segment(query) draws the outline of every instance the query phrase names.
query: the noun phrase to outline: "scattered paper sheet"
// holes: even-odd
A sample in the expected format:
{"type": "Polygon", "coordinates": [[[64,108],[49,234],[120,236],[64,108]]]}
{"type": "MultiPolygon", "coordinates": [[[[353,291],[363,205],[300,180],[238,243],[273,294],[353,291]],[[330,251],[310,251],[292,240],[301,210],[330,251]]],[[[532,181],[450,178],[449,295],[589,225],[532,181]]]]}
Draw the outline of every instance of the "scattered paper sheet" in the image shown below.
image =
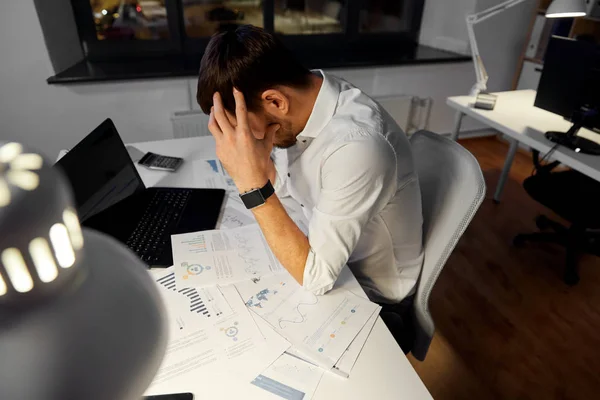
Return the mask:
{"type": "MultiPolygon", "coordinates": [[[[348,378],[371,332],[379,314],[380,307],[370,318],[353,341],[330,371],[331,372],[343,378],[348,378]]],[[[295,347],[291,347],[285,352],[288,354],[301,359],[310,364],[318,365],[318,361],[312,358],[307,354],[302,352],[295,347]]]]}
{"type": "Polygon", "coordinates": [[[264,335],[259,329],[252,316],[247,310],[243,301],[233,284],[220,288],[234,311],[234,315],[220,319],[215,326],[220,334],[220,338],[228,361],[224,377],[230,380],[233,376],[241,382],[248,382],[257,374],[257,370],[264,369],[285,352],[290,346],[289,342],[271,334],[264,335]]]}
{"type": "Polygon", "coordinates": [[[235,285],[249,308],[263,318],[298,350],[307,355],[319,365],[327,370],[333,367],[374,313],[378,312],[380,306],[357,296],[350,292],[340,288],[333,289],[324,296],[317,296],[301,287],[289,274],[280,274],[275,276],[267,276],[257,280],[240,282],[235,285]]]}
{"type": "Polygon", "coordinates": [[[197,373],[204,370],[208,371],[213,366],[219,362],[218,350],[214,340],[210,334],[210,330],[202,324],[202,319],[194,317],[186,308],[185,299],[170,291],[160,290],[161,295],[166,307],[169,327],[169,340],[165,356],[157,373],[149,389],[153,390],[175,379],[180,380],[192,373],[197,373]]]}
{"type": "Polygon", "coordinates": [[[376,322],[381,308],[379,307],[378,309],[367,322],[345,352],[334,366],[334,370],[338,371],[341,376],[349,377],[354,366],[376,322]]]}
{"type": "Polygon", "coordinates": [[[268,247],[266,240],[262,234],[258,225],[252,225],[228,230],[216,230],[196,232],[171,236],[175,270],[176,286],[181,287],[205,287],[217,284],[223,285],[256,278],[284,271],[282,267],[268,247]]]}
{"type": "Polygon", "coordinates": [[[248,383],[275,361],[290,346],[286,341],[272,336],[263,336],[234,286],[216,287],[211,289],[221,292],[222,297],[232,310],[230,314],[209,318],[190,311],[188,298],[177,291],[173,291],[159,281],[166,275],[154,273],[159,291],[167,309],[170,336],[165,357],[147,393],[168,393],[171,387],[175,386],[192,391],[198,395],[222,392],[224,383],[239,385],[248,383]]]}
{"type": "Polygon", "coordinates": [[[284,354],[250,383],[280,398],[288,400],[310,400],[313,396],[323,375],[324,371],[320,368],[288,354],[284,354]]]}
{"type": "Polygon", "coordinates": [[[237,189],[233,180],[227,173],[219,160],[215,158],[213,159],[193,160],[194,180],[195,186],[201,188],[216,188],[237,191],[237,189]]]}
{"type": "Polygon", "coordinates": [[[256,220],[250,211],[248,210],[243,211],[234,206],[230,206],[231,201],[228,199],[222,213],[219,223],[219,228],[231,229],[245,226],[253,224],[256,224],[256,220]]]}
{"type": "Polygon", "coordinates": [[[224,228],[228,229],[235,228],[252,224],[256,224],[256,221],[252,212],[245,207],[237,191],[229,190],[224,200],[223,211],[218,222],[218,228],[224,228]]]}
{"type": "Polygon", "coordinates": [[[172,266],[159,272],[155,272],[154,276],[157,283],[166,289],[180,294],[187,299],[187,307],[191,313],[195,313],[203,317],[209,318],[214,317],[226,317],[232,314],[233,311],[221,292],[217,287],[197,288],[182,288],[180,289],[176,288],[174,267],[172,266]]]}

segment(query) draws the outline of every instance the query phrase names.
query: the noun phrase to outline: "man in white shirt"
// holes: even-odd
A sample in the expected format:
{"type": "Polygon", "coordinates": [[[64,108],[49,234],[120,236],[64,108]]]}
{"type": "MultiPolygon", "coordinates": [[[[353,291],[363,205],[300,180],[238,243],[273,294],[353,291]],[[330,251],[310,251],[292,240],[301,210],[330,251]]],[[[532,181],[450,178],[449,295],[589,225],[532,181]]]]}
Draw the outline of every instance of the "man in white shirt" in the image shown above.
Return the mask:
{"type": "MultiPolygon", "coordinates": [[[[421,197],[409,142],[392,118],[375,102],[358,89],[344,81],[320,71],[311,72],[302,67],[274,37],[259,28],[244,26],[235,30],[216,34],[208,45],[201,63],[197,100],[204,112],[210,113],[209,128],[216,140],[217,155],[233,179],[247,207],[251,209],[272,250],[281,263],[300,284],[317,294],[324,294],[332,288],[343,267],[347,264],[372,300],[384,305],[382,316],[392,331],[411,331],[409,321],[413,295],[423,261],[421,197]],[[301,231],[287,213],[280,200],[288,195],[297,201],[309,222],[307,235],[301,231]]],[[[406,352],[410,339],[393,332],[406,352]]]]}

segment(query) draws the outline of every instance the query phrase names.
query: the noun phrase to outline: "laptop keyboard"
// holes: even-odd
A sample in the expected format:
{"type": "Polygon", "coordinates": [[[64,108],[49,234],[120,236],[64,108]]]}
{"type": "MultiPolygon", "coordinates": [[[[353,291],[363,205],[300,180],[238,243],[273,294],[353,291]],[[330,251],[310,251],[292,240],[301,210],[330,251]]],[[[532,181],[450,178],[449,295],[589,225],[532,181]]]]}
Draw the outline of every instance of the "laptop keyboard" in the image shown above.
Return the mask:
{"type": "Polygon", "coordinates": [[[145,262],[151,265],[154,262],[158,261],[162,253],[170,240],[170,234],[174,226],[178,221],[191,194],[191,190],[166,190],[157,192],[146,209],[140,221],[126,242],[126,245],[131,249],[145,262]]]}

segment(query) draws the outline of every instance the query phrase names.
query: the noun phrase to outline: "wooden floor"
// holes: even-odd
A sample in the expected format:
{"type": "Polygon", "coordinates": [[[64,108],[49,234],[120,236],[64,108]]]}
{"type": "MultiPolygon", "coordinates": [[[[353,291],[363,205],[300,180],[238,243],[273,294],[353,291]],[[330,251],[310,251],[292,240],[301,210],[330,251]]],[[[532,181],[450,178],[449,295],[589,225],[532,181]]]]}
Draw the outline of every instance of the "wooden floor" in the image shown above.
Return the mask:
{"type": "Polygon", "coordinates": [[[531,172],[532,164],[529,154],[518,153],[503,195],[503,202],[498,205],[491,201],[508,146],[493,137],[460,141],[478,159],[483,169],[488,189],[486,199],[446,265],[433,291],[430,304],[436,327],[436,334],[425,363],[409,359],[435,399],[600,399],[600,258],[585,255],[580,262],[581,283],[571,288],[561,281],[564,262],[564,248],[546,244],[531,245],[518,249],[511,245],[514,234],[536,230],[533,220],[537,214],[550,212],[530,199],[521,187],[521,183],[531,172]]]}

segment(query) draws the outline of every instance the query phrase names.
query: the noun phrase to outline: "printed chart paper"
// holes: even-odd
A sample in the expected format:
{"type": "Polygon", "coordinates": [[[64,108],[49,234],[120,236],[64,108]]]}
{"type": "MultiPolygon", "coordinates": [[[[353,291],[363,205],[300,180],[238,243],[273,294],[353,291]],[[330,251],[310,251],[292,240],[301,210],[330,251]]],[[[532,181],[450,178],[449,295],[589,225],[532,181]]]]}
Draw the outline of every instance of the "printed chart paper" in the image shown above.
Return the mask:
{"type": "Polygon", "coordinates": [[[227,173],[219,160],[215,158],[216,159],[206,159],[193,161],[194,179],[196,187],[205,188],[214,188],[237,191],[237,189],[233,180],[227,173]]]}
{"type": "Polygon", "coordinates": [[[153,274],[157,283],[162,287],[173,292],[177,293],[187,299],[187,308],[191,312],[206,318],[223,318],[229,316],[234,312],[222,294],[218,287],[196,288],[177,288],[175,281],[175,277],[174,266],[168,268],[160,271],[155,271],[153,274]]]}
{"type": "Polygon", "coordinates": [[[313,396],[323,375],[324,371],[320,368],[288,354],[284,354],[250,383],[274,395],[273,397],[288,400],[310,400],[313,396]]]}
{"type": "Polygon", "coordinates": [[[157,281],[160,294],[166,307],[169,330],[169,340],[166,353],[161,365],[147,393],[168,393],[173,386],[184,388],[197,394],[212,394],[221,392],[224,381],[230,384],[240,385],[248,383],[275,361],[290,345],[284,340],[266,340],[254,321],[253,317],[246,307],[235,287],[229,286],[211,289],[220,291],[224,301],[231,306],[231,314],[211,318],[192,312],[189,308],[189,299],[177,292],[169,289],[157,281]]]}
{"type": "Polygon", "coordinates": [[[217,226],[221,229],[228,229],[237,228],[257,223],[251,211],[245,208],[239,196],[237,191],[235,192],[230,191],[225,198],[225,203],[217,226]]]}
{"type": "Polygon", "coordinates": [[[354,366],[378,318],[381,307],[379,306],[376,312],[371,317],[338,361],[333,368],[342,376],[349,377],[354,366]]]}
{"type": "Polygon", "coordinates": [[[201,287],[212,286],[216,284],[225,285],[245,280],[254,279],[280,272],[284,270],[270,250],[257,224],[228,230],[216,230],[196,232],[171,236],[175,270],[176,286],[181,287],[201,287]]]}
{"type": "Polygon", "coordinates": [[[288,273],[264,277],[259,280],[238,282],[236,286],[249,308],[264,319],[280,334],[302,353],[306,354],[323,368],[330,369],[335,365],[374,313],[379,310],[379,306],[352,293],[343,289],[334,289],[322,296],[317,296],[301,287],[288,273]]]}

